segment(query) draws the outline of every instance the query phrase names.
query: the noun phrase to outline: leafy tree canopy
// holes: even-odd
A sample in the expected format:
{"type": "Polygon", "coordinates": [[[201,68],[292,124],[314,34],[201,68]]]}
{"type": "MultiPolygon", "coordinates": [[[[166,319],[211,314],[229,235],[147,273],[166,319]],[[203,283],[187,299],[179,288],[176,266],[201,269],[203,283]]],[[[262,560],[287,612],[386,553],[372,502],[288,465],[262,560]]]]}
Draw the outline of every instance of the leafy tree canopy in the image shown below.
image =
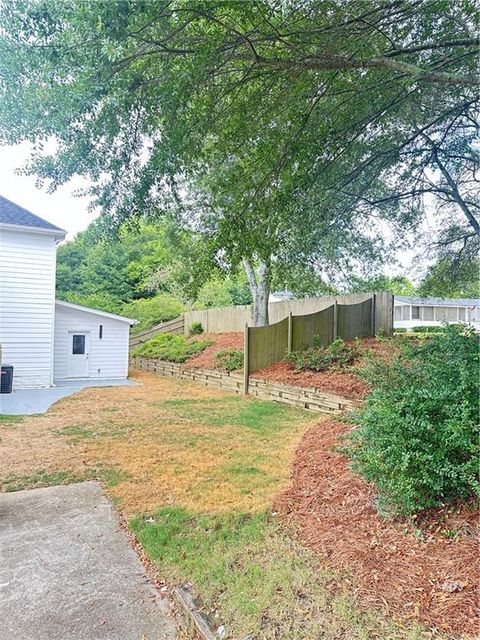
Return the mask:
{"type": "Polygon", "coordinates": [[[357,278],[352,284],[349,291],[353,293],[375,291],[390,290],[396,295],[413,295],[416,293],[415,286],[404,276],[396,276],[390,277],[383,275],[381,275],[374,278],[362,280],[357,278]]]}
{"type": "Polygon", "coordinates": [[[452,260],[444,257],[432,266],[425,275],[418,288],[418,293],[423,296],[455,297],[474,298],[480,298],[480,266],[478,260],[461,259],[452,261],[452,260]]]}
{"type": "Polygon", "coordinates": [[[475,0],[403,0],[339,3],[332,0],[313,1],[163,0],[113,0],[104,3],[91,0],[21,0],[1,6],[0,139],[9,143],[33,139],[36,145],[28,170],[58,186],[77,173],[93,179],[92,194],[115,225],[130,217],[172,209],[191,225],[202,226],[227,261],[245,266],[261,322],[266,319],[266,304],[274,264],[308,265],[332,284],[387,258],[378,225],[379,218],[393,224],[399,239],[419,222],[426,193],[442,216],[440,243],[452,249],[479,244],[478,152],[476,114],[478,95],[476,11],[475,0]],[[45,144],[54,136],[56,151],[48,154],[45,144]]]}
{"type": "Polygon", "coordinates": [[[92,294],[110,297],[118,306],[133,299],[152,296],[157,292],[169,292],[185,303],[193,302],[204,282],[215,272],[222,273],[213,259],[207,238],[200,234],[176,228],[168,220],[158,224],[140,222],[134,229],[122,225],[116,237],[105,236],[102,227],[102,219],[93,223],[73,241],[59,246],[57,260],[57,294],[61,297],[74,295],[78,297],[92,294]]]}

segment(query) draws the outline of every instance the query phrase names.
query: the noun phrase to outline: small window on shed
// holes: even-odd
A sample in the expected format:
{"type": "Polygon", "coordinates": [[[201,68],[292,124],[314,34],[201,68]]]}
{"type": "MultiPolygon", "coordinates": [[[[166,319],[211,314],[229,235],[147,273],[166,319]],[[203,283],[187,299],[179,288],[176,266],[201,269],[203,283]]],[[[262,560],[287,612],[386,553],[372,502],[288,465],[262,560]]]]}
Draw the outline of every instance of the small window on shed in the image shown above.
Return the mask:
{"type": "Polygon", "coordinates": [[[412,306],[412,320],[419,320],[421,319],[420,310],[420,306],[412,306]]]}
{"type": "Polygon", "coordinates": [[[395,308],[394,306],[394,320],[397,321],[401,321],[401,308],[400,306],[396,306],[395,308]]]}
{"type": "Polygon", "coordinates": [[[103,337],[103,325],[99,325],[99,339],[102,339],[103,337]]]}
{"type": "Polygon", "coordinates": [[[435,310],[435,320],[438,321],[445,321],[447,318],[447,308],[445,307],[436,307],[435,310]]]}
{"type": "Polygon", "coordinates": [[[410,306],[406,306],[408,305],[402,307],[402,321],[403,319],[405,321],[410,320],[410,306]]]}
{"type": "Polygon", "coordinates": [[[458,310],[458,320],[462,322],[464,322],[466,318],[465,308],[463,307],[459,307],[458,310]]]}

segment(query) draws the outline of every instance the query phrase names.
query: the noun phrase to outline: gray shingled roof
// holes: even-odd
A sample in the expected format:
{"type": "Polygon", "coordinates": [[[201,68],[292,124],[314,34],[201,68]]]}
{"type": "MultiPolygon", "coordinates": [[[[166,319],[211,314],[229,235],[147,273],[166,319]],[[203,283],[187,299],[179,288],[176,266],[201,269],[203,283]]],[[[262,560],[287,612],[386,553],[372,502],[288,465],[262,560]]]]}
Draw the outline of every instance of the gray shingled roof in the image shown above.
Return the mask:
{"type": "Polygon", "coordinates": [[[393,300],[404,303],[416,305],[449,306],[466,306],[471,307],[480,305],[480,299],[464,299],[442,298],[437,297],[433,298],[424,298],[416,296],[399,296],[395,295],[393,300]]]}
{"type": "Polygon", "coordinates": [[[58,231],[63,232],[63,230],[47,221],[32,213],[20,206],[12,202],[6,198],[0,195],[0,223],[27,227],[31,227],[58,231]]]}

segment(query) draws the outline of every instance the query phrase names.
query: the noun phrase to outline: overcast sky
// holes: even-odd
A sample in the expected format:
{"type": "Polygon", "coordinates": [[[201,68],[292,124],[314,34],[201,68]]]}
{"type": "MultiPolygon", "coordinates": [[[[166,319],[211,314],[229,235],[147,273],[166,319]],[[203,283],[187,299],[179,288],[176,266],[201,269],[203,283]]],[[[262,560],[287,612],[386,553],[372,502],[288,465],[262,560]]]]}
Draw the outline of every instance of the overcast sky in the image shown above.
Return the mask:
{"type": "Polygon", "coordinates": [[[35,177],[31,176],[17,175],[16,169],[21,168],[29,156],[30,144],[24,143],[14,146],[0,146],[0,194],[17,204],[64,229],[68,232],[67,239],[72,239],[77,232],[85,229],[98,213],[88,212],[89,198],[85,197],[76,197],[72,194],[78,189],[85,187],[86,183],[81,177],[73,179],[54,193],[47,193],[46,188],[38,189],[35,185],[35,177]]]}

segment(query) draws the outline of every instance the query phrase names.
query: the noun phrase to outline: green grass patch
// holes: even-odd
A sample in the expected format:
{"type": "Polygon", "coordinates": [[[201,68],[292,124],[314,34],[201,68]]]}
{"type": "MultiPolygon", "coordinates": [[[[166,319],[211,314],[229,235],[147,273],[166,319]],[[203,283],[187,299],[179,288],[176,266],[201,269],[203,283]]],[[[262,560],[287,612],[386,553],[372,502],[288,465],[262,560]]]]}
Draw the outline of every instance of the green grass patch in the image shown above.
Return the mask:
{"type": "Polygon", "coordinates": [[[227,466],[227,470],[229,474],[242,476],[252,476],[264,473],[262,470],[256,467],[239,464],[235,464],[228,467],[227,466]]]}
{"type": "Polygon", "coordinates": [[[116,467],[100,467],[96,472],[97,476],[103,483],[106,487],[110,488],[115,486],[121,483],[131,479],[130,475],[125,471],[116,467]]]}
{"type": "Polygon", "coordinates": [[[10,415],[0,414],[0,423],[20,423],[24,421],[24,416],[22,415],[10,415]]]}
{"type": "Polygon", "coordinates": [[[59,435],[67,437],[72,444],[74,444],[84,439],[91,439],[96,437],[96,433],[93,431],[83,426],[73,425],[74,426],[65,427],[61,429],[52,431],[55,435],[59,435]]]}
{"type": "Polygon", "coordinates": [[[52,431],[55,435],[67,438],[69,444],[77,444],[83,440],[98,440],[102,438],[115,438],[122,439],[133,431],[139,428],[137,424],[124,422],[119,424],[117,420],[105,420],[91,428],[83,424],[73,425],[52,431]]]}
{"type": "Polygon", "coordinates": [[[215,607],[222,613],[219,621],[226,625],[227,638],[237,638],[247,634],[268,640],[279,638],[302,640],[306,638],[365,640],[372,638],[387,640],[402,638],[412,640],[424,637],[419,630],[401,628],[375,614],[361,613],[355,605],[354,600],[337,589],[333,595],[329,587],[338,576],[322,568],[312,553],[307,550],[269,514],[239,515],[193,516],[181,508],[162,508],[152,516],[140,516],[131,520],[130,527],[145,549],[149,558],[159,566],[161,574],[172,583],[190,580],[207,609],[215,607]]]}
{"type": "Polygon", "coordinates": [[[172,362],[181,363],[185,362],[188,358],[201,352],[207,347],[214,343],[210,340],[201,340],[168,333],[163,333],[155,336],[132,351],[132,356],[138,356],[158,359],[172,362]]]}
{"type": "Polygon", "coordinates": [[[9,474],[3,481],[3,492],[9,492],[60,485],[75,483],[93,479],[97,476],[95,470],[87,470],[83,472],[68,470],[47,471],[43,470],[36,470],[32,474],[26,475],[9,474]]]}
{"type": "Polygon", "coordinates": [[[179,419],[188,420],[214,427],[222,427],[228,425],[248,429],[261,435],[270,433],[286,427],[296,421],[306,418],[306,412],[292,407],[288,407],[272,402],[236,396],[226,396],[221,398],[169,400],[163,401],[163,406],[173,411],[179,419]]]}
{"type": "Polygon", "coordinates": [[[91,468],[84,471],[64,470],[48,471],[40,469],[26,475],[9,474],[2,482],[2,490],[5,492],[12,492],[27,489],[41,488],[45,487],[63,485],[81,482],[89,480],[98,480],[104,483],[108,487],[112,487],[130,478],[127,473],[115,467],[99,467],[97,468],[91,468]]]}

